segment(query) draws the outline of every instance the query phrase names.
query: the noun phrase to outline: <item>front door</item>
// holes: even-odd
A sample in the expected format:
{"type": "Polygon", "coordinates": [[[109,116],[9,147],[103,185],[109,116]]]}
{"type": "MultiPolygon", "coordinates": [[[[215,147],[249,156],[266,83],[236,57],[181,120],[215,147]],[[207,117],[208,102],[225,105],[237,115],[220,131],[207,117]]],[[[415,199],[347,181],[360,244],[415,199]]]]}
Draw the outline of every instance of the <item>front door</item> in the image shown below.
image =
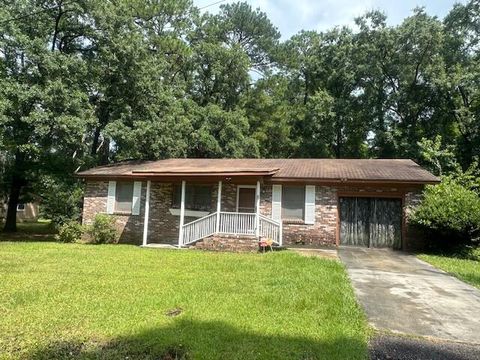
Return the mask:
{"type": "Polygon", "coordinates": [[[255,201],[256,189],[252,187],[240,187],[238,188],[237,207],[237,211],[241,213],[254,213],[255,211],[255,201]]]}

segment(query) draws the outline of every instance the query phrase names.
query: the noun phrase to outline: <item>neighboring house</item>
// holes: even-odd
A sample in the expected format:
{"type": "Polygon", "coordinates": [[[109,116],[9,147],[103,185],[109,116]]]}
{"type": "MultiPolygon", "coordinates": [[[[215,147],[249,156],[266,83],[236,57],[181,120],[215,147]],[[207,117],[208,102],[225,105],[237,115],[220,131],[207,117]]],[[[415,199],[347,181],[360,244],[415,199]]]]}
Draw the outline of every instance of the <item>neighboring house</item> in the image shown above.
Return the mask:
{"type": "Polygon", "coordinates": [[[120,241],[140,244],[165,243],[182,246],[195,245],[199,247],[255,247],[259,238],[269,238],[279,245],[335,246],[352,245],[373,247],[414,248],[416,240],[406,220],[407,208],[419,203],[424,185],[438,183],[439,179],[410,160],[386,159],[371,160],[337,159],[170,159],[150,162],[133,161],[98,167],[78,173],[86,181],[83,214],[83,223],[90,224],[97,213],[113,214],[121,231],[120,241]]]}
{"type": "MultiPolygon", "coordinates": [[[[19,203],[17,206],[17,215],[16,213],[17,222],[34,222],[38,220],[39,214],[39,205],[36,203],[19,203]]],[[[0,219],[5,219],[8,205],[5,201],[0,208],[0,219]]]]}

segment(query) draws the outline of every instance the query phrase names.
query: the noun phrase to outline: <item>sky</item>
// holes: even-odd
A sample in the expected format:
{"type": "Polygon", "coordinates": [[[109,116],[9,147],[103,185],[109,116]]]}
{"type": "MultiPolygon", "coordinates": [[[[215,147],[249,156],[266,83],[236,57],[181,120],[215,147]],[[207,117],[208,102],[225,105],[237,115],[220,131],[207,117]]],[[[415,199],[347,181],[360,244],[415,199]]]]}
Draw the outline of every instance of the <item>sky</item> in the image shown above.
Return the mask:
{"type": "MultiPolygon", "coordinates": [[[[443,18],[456,2],[465,3],[467,0],[245,0],[254,8],[259,8],[266,13],[270,20],[278,29],[282,35],[282,39],[287,39],[301,30],[315,30],[320,31],[329,29],[335,26],[354,25],[354,18],[359,16],[370,10],[381,10],[387,14],[389,25],[396,25],[411,14],[411,10],[418,6],[424,6],[428,14],[443,18]]],[[[238,0],[226,0],[214,5],[208,6],[220,0],[194,0],[194,4],[200,8],[205,7],[202,11],[217,13],[220,5],[238,0]]]]}

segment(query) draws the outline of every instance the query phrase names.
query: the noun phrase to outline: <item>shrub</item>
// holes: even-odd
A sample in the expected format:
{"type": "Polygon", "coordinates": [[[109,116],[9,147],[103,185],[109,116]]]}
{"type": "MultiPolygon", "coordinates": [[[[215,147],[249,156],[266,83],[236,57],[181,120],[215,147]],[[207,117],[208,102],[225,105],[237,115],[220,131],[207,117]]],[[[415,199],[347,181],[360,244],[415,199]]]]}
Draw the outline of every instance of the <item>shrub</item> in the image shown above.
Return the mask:
{"type": "Polygon", "coordinates": [[[442,237],[446,239],[470,241],[480,234],[480,198],[477,194],[460,183],[449,178],[444,178],[441,184],[434,186],[427,186],[424,195],[424,200],[413,212],[410,219],[412,223],[419,225],[431,231],[432,234],[442,237]]]}
{"type": "Polygon", "coordinates": [[[117,241],[117,230],[115,226],[115,217],[105,214],[97,214],[94,219],[93,224],[88,228],[88,233],[90,236],[90,241],[97,244],[114,243],[117,241]]]}
{"type": "Polygon", "coordinates": [[[38,191],[41,197],[41,203],[40,210],[42,218],[50,219],[55,227],[59,227],[65,223],[80,219],[83,190],[82,184],[78,182],[71,182],[54,179],[45,176],[41,181],[40,187],[38,191]]]}
{"type": "Polygon", "coordinates": [[[76,221],[70,221],[65,223],[60,227],[57,236],[56,234],[56,239],[61,242],[67,243],[71,243],[79,241],[82,237],[84,232],[84,228],[81,224],[76,221]]]}

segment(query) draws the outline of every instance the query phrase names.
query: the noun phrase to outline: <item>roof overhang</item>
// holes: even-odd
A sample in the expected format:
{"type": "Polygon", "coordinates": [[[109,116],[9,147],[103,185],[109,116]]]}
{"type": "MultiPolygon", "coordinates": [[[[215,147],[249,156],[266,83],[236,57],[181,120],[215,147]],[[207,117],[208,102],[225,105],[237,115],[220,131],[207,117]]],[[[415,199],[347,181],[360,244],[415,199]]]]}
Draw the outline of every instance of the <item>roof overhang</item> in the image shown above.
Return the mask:
{"type": "Polygon", "coordinates": [[[176,177],[187,176],[206,177],[216,176],[223,177],[246,176],[272,176],[279,170],[278,168],[270,169],[233,169],[220,169],[216,170],[206,169],[177,169],[161,170],[141,169],[132,171],[132,175],[141,175],[147,177],[176,177]]]}
{"type": "Polygon", "coordinates": [[[280,177],[273,177],[268,180],[269,183],[308,183],[312,184],[333,185],[339,185],[343,184],[348,185],[365,185],[369,184],[374,185],[384,185],[382,184],[391,185],[432,185],[440,183],[440,180],[425,181],[423,180],[419,181],[413,180],[391,179],[366,179],[324,178],[302,178],[280,177]]]}

